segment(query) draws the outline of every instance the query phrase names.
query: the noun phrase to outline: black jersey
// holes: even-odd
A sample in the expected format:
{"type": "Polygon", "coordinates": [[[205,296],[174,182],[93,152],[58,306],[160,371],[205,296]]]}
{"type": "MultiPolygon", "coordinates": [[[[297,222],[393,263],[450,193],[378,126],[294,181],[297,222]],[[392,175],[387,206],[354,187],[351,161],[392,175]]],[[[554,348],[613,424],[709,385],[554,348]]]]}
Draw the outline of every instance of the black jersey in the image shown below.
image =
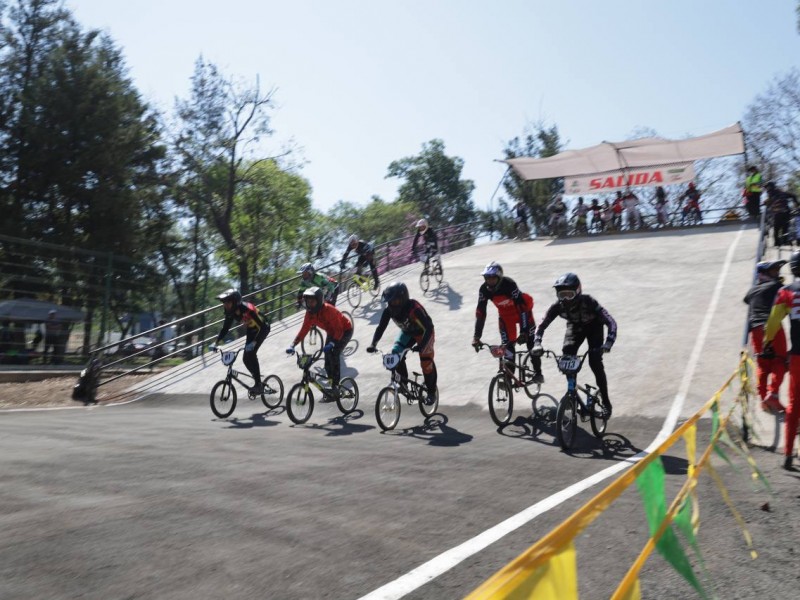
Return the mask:
{"type": "Polygon", "coordinates": [[[610,347],[615,342],[617,333],[617,326],[616,322],[607,310],[600,305],[593,297],[587,294],[579,294],[573,301],[564,303],[558,301],[550,306],[536,331],[535,342],[541,345],[541,340],[545,331],[551,322],[557,317],[561,317],[571,324],[586,327],[590,326],[596,323],[605,324],[608,328],[606,342],[610,347]]]}
{"type": "Polygon", "coordinates": [[[776,297],[783,284],[780,280],[772,280],[759,283],[753,286],[748,292],[743,301],[749,305],[749,310],[748,321],[750,329],[764,325],[768,319],[776,297]]]}

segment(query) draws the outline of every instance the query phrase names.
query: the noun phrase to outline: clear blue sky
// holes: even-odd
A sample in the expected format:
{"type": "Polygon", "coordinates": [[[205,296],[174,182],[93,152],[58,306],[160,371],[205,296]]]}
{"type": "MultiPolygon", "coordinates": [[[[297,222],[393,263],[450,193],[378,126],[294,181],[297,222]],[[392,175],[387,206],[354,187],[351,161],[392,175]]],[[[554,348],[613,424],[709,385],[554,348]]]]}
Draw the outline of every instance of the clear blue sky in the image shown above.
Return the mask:
{"type": "Polygon", "coordinates": [[[313,0],[213,0],[66,0],[82,26],[104,29],[121,47],[133,79],[144,98],[162,110],[171,110],[176,97],[186,98],[195,61],[201,54],[229,75],[277,89],[271,151],[292,137],[308,162],[302,173],[312,184],[315,207],[326,211],[339,199],[365,204],[374,193],[389,201],[396,197],[397,180],[384,178],[390,161],[419,153],[423,143],[437,137],[445,141],[447,154],[465,159],[464,177],[475,181],[474,203],[485,208],[505,169],[497,162],[507,141],[522,133],[527,123],[541,119],[557,126],[571,149],[626,138],[637,128],[648,127],[669,138],[707,133],[741,120],[747,106],[778,75],[799,64],[800,48],[794,0],[739,1],[735,0],[514,0],[493,2],[472,0],[313,0]]]}

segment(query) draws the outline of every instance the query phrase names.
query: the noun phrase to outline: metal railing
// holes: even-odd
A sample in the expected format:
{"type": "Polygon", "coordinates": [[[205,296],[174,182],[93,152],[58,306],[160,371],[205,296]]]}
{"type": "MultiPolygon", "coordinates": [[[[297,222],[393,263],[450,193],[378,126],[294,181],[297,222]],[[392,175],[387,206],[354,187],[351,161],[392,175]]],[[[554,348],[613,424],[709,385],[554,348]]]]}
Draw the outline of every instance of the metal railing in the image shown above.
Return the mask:
{"type": "MultiPolygon", "coordinates": [[[[178,357],[193,358],[200,355],[204,346],[216,338],[216,334],[224,319],[220,318],[205,323],[206,316],[213,311],[217,311],[221,308],[217,305],[212,306],[140,333],[135,336],[91,349],[90,361],[99,357],[101,361],[100,372],[102,379],[98,382],[100,386],[137,372],[145,370],[150,371],[165,360],[178,357]],[[193,324],[198,319],[203,319],[203,324],[167,340],[160,341],[123,357],[115,357],[122,344],[129,344],[137,338],[158,338],[162,332],[182,326],[187,323],[193,324]],[[131,364],[135,359],[148,359],[141,364],[131,364]],[[213,336],[207,336],[207,330],[216,327],[213,336]],[[107,363],[102,360],[107,356],[111,359],[107,363]]],[[[298,322],[304,313],[296,305],[297,294],[300,288],[300,274],[245,295],[243,299],[253,302],[270,322],[281,321],[286,325],[294,324],[294,320],[287,322],[283,320],[296,315],[298,322]]],[[[410,235],[390,240],[374,247],[374,261],[379,275],[416,262],[411,251],[414,236],[410,235]]],[[[451,252],[471,245],[487,231],[488,221],[481,220],[458,225],[447,226],[437,230],[440,253],[451,252]]],[[[354,273],[352,269],[340,269],[340,261],[335,261],[316,268],[319,272],[335,271],[341,292],[345,292],[354,273]]],[[[240,332],[242,328],[241,324],[231,328],[231,332],[240,332]]]]}

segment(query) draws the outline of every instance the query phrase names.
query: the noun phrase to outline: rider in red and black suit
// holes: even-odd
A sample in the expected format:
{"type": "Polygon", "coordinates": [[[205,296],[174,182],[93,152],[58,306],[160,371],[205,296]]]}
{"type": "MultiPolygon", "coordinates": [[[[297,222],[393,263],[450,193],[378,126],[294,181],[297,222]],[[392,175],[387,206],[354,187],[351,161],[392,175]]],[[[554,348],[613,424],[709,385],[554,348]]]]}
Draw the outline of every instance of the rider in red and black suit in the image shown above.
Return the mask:
{"type": "MultiPolygon", "coordinates": [[[[782,321],[785,316],[790,316],[790,328],[791,348],[789,354],[789,399],[785,417],[785,441],[784,452],[785,458],[784,469],[792,470],[794,439],[797,434],[800,411],[800,282],[796,278],[793,283],[782,288],[778,293],[766,324],[765,329],[762,356],[768,358],[775,355],[773,343],[779,330],[782,330],[782,321]]],[[[792,274],[796,277],[800,277],[800,250],[792,254],[789,263],[792,274]]]]}
{"type": "Polygon", "coordinates": [[[577,274],[567,273],[558,278],[554,284],[558,301],[550,306],[535,335],[535,345],[532,355],[544,353],[541,344],[545,330],[557,316],[568,321],[562,348],[563,354],[576,355],[581,344],[587,339],[589,348],[589,364],[594,374],[607,418],[611,416],[612,408],[608,393],[607,379],[603,363],[603,353],[610,351],[616,339],[617,327],[615,320],[594,298],[587,294],[583,294],[581,284],[577,274]],[[607,326],[607,334],[603,342],[603,325],[607,326]]]}
{"type": "MultiPolygon", "coordinates": [[[[510,370],[514,371],[515,343],[526,343],[528,350],[532,348],[536,325],[533,316],[533,298],[528,294],[521,292],[513,279],[504,276],[502,267],[494,261],[487,265],[483,271],[484,282],[479,289],[479,298],[476,310],[476,320],[472,345],[478,350],[486,318],[487,304],[490,299],[498,309],[501,340],[506,349],[505,359],[510,370]],[[520,334],[517,336],[517,323],[520,327],[520,334]]],[[[541,358],[534,356],[531,361],[535,372],[532,381],[536,383],[545,382],[541,373],[541,358]]]]}
{"type": "MultiPolygon", "coordinates": [[[[401,282],[394,282],[384,290],[383,299],[388,305],[383,312],[379,323],[367,352],[372,353],[376,351],[376,347],[391,319],[400,328],[400,334],[395,341],[392,352],[398,354],[404,349],[414,346],[419,353],[421,366],[429,397],[434,398],[437,394],[437,372],[434,360],[434,325],[428,313],[418,301],[409,298],[407,286],[401,282]]],[[[404,378],[409,378],[405,359],[397,365],[397,372],[404,378]]]]}
{"type": "Polygon", "coordinates": [[[261,387],[260,367],[257,357],[257,351],[270,331],[270,324],[260,314],[259,310],[253,303],[242,301],[242,296],[238,290],[230,288],[217,297],[223,304],[225,315],[225,320],[213,348],[219,345],[230,329],[234,320],[243,324],[246,332],[246,342],[244,347],[243,362],[255,380],[254,394],[260,393],[261,387]]]}
{"type": "Polygon", "coordinates": [[[768,412],[781,412],[785,410],[779,400],[779,392],[786,371],[787,355],[787,343],[783,328],[778,329],[772,341],[775,356],[771,358],[762,356],[764,330],[777,294],[783,286],[783,280],[780,276],[780,269],[788,261],[781,260],[777,261],[765,261],[757,264],[757,281],[744,298],[744,302],[749,305],[748,324],[753,350],[757,357],[757,387],[761,402],[761,408],[768,412]]]}

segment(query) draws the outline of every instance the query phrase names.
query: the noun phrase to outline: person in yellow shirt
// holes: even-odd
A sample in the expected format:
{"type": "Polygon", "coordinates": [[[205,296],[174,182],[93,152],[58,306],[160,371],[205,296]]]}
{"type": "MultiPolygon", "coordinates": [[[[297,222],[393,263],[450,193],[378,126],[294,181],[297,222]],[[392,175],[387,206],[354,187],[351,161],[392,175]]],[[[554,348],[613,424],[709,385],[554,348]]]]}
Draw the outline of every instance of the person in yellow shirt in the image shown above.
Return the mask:
{"type": "Polygon", "coordinates": [[[746,207],[749,217],[753,219],[757,219],[760,212],[760,208],[762,189],[762,175],[755,166],[751,165],[746,168],[747,174],[745,185],[744,193],[746,201],[746,207]]]}

